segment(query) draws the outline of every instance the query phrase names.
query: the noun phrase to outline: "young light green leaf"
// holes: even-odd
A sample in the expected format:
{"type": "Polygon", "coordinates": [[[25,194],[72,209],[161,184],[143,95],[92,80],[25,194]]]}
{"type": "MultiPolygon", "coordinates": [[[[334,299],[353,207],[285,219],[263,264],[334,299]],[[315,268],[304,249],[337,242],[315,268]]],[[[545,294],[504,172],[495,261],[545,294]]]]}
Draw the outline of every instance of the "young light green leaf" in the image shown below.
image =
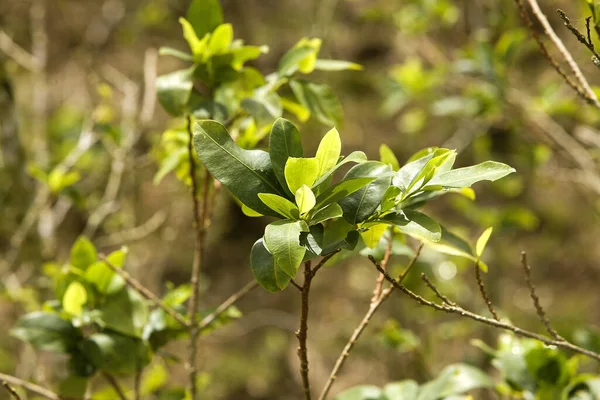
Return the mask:
{"type": "Polygon", "coordinates": [[[273,171],[268,153],[258,150],[245,150],[239,147],[231,138],[224,126],[214,121],[199,121],[194,126],[194,143],[199,157],[211,174],[234,194],[246,206],[264,215],[279,216],[275,212],[265,205],[258,197],[258,193],[270,193],[282,195],[282,190],[273,171]]]}
{"type": "Polygon", "coordinates": [[[360,386],[356,386],[346,390],[336,396],[334,400],[370,400],[381,399],[382,394],[382,390],[378,387],[373,385],[362,385],[360,386]]]}
{"type": "Polygon", "coordinates": [[[452,163],[455,158],[455,152],[452,150],[442,149],[440,148],[435,151],[432,158],[428,160],[424,166],[413,178],[407,187],[407,189],[410,193],[414,193],[420,189],[432,179],[437,172],[439,168],[445,165],[446,161],[450,159],[452,163]]]}
{"type": "Polygon", "coordinates": [[[354,151],[340,161],[316,181],[312,188],[316,188],[325,182],[334,174],[337,169],[346,164],[351,162],[359,164],[367,161],[367,157],[365,153],[361,151],[354,151]]]}
{"type": "Polygon", "coordinates": [[[188,155],[187,147],[182,147],[171,152],[165,159],[160,162],[160,168],[156,174],[153,179],[153,184],[158,185],[162,180],[165,176],[177,168],[183,161],[187,159],[188,155]]]}
{"type": "Polygon", "coordinates": [[[281,97],[281,103],[285,111],[286,111],[292,114],[301,122],[305,122],[309,119],[311,114],[309,110],[305,107],[297,102],[287,98],[281,97]]]}
{"type": "Polygon", "coordinates": [[[160,48],[159,49],[159,55],[163,56],[164,55],[168,56],[172,56],[181,60],[186,61],[190,61],[190,63],[194,59],[192,55],[176,49],[169,47],[162,47],[160,48]]]}
{"type": "Polygon", "coordinates": [[[281,59],[277,71],[278,75],[282,77],[287,77],[293,75],[299,68],[300,62],[307,57],[314,53],[314,49],[307,45],[303,46],[295,47],[287,51],[281,59]]]}
{"type": "Polygon", "coordinates": [[[84,236],[80,236],[73,245],[71,249],[70,260],[71,265],[78,269],[83,270],[97,261],[97,253],[95,248],[91,241],[84,236]]]}
{"type": "Polygon", "coordinates": [[[340,200],[339,204],[342,208],[344,212],[344,218],[350,223],[354,225],[367,219],[378,207],[387,189],[390,185],[392,176],[388,174],[392,171],[390,166],[376,161],[369,161],[357,165],[350,169],[343,180],[358,178],[374,178],[376,179],[355,192],[340,200]]]}
{"type": "Polygon", "coordinates": [[[360,232],[361,237],[366,246],[371,249],[375,248],[378,244],[381,238],[384,234],[386,230],[389,225],[386,223],[378,223],[380,224],[371,225],[366,231],[360,232]]]}
{"type": "Polygon", "coordinates": [[[477,240],[475,250],[476,248],[476,255],[479,259],[481,257],[489,239],[493,231],[493,227],[490,227],[485,230],[477,240]]]}
{"type": "Polygon", "coordinates": [[[505,164],[492,161],[487,161],[474,166],[461,168],[445,172],[436,176],[430,181],[429,181],[427,186],[439,185],[444,187],[455,188],[469,187],[475,183],[484,180],[494,181],[506,176],[516,171],[515,169],[505,164]]]}
{"type": "Polygon", "coordinates": [[[224,53],[228,50],[233,40],[233,28],[230,23],[220,25],[215,29],[210,38],[208,45],[208,50],[211,55],[216,55],[224,53]]]}
{"type": "Polygon", "coordinates": [[[196,67],[192,67],[187,69],[177,71],[164,75],[159,76],[156,80],[156,89],[159,102],[166,111],[173,116],[179,116],[183,115],[190,97],[193,86],[193,74],[196,67]]]}
{"type": "Polygon", "coordinates": [[[316,154],[316,158],[318,165],[317,178],[321,177],[338,163],[341,151],[341,141],[339,133],[336,128],[332,128],[322,139],[318,147],[316,154]]]}
{"type": "Polygon", "coordinates": [[[276,212],[285,218],[292,220],[295,220],[299,218],[301,212],[297,206],[293,203],[285,198],[278,195],[267,193],[259,193],[258,196],[263,203],[276,212]]]}
{"type": "Polygon", "coordinates": [[[194,29],[192,25],[184,18],[180,16],[179,22],[182,26],[183,31],[183,35],[189,45],[191,51],[193,55],[196,59],[202,55],[206,49],[207,42],[208,36],[206,36],[202,39],[199,38],[194,29]]]}
{"type": "Polygon", "coordinates": [[[400,195],[401,191],[399,187],[393,186],[389,186],[384,194],[382,198],[381,203],[380,211],[385,212],[390,210],[395,207],[398,195],[400,195]]]}
{"type": "Polygon", "coordinates": [[[419,392],[419,387],[418,383],[412,380],[402,380],[404,381],[394,382],[385,385],[383,389],[383,394],[386,399],[411,400],[416,400],[419,392]]]}
{"type": "Polygon", "coordinates": [[[289,157],[285,165],[284,172],[286,182],[289,189],[294,194],[303,185],[311,187],[317,177],[318,167],[317,159],[313,158],[301,158],[289,157]]]}
{"type": "Polygon", "coordinates": [[[300,214],[305,214],[311,210],[316,204],[316,199],[314,194],[308,185],[303,185],[296,191],[295,196],[296,204],[300,210],[300,214]]]}
{"type": "Polygon", "coordinates": [[[282,271],[275,262],[274,258],[267,249],[262,238],[253,245],[250,256],[250,261],[253,275],[257,281],[262,287],[271,292],[277,292],[284,289],[289,284],[291,277],[282,271]]]}
{"type": "MultiPolygon", "coordinates": [[[[111,294],[115,293],[125,286],[125,282],[123,278],[115,273],[112,269],[108,267],[104,261],[98,261],[87,268],[84,274],[86,281],[95,286],[99,293],[104,294],[111,294]]],[[[122,268],[124,264],[125,258],[128,251],[127,247],[125,247],[110,253],[105,259],[112,265],[118,268],[122,268]]]]}
{"type": "Polygon", "coordinates": [[[308,81],[293,79],[289,83],[291,89],[299,102],[306,108],[322,123],[329,126],[341,126],[343,113],[341,105],[338,99],[329,86],[308,81]]]}
{"type": "Polygon", "coordinates": [[[364,68],[359,64],[347,61],[339,60],[333,60],[317,59],[314,65],[314,69],[318,70],[327,71],[333,71],[354,70],[358,71],[364,68]]]}
{"type": "Polygon", "coordinates": [[[232,54],[233,58],[231,65],[236,71],[241,71],[243,67],[245,62],[258,58],[261,54],[265,54],[269,52],[269,46],[244,46],[239,48],[231,49],[230,52],[232,54]]]}
{"type": "Polygon", "coordinates": [[[411,183],[414,179],[422,170],[426,165],[431,158],[435,155],[431,153],[425,156],[413,161],[409,162],[403,166],[399,169],[396,175],[393,179],[393,185],[399,187],[402,192],[407,192],[409,187],[411,183]]]}
{"type": "Polygon", "coordinates": [[[398,171],[400,167],[397,159],[390,147],[385,144],[382,144],[379,149],[380,161],[385,164],[389,164],[394,171],[398,171]]]}
{"type": "Polygon", "coordinates": [[[308,231],[308,228],[303,221],[295,221],[283,220],[281,221],[276,221],[268,225],[265,230],[264,239],[266,247],[273,256],[276,264],[288,275],[293,278],[295,276],[307,249],[299,244],[300,233],[308,231]]]}
{"type": "Polygon", "coordinates": [[[413,210],[401,210],[396,213],[385,216],[381,221],[390,223],[396,225],[401,232],[419,238],[423,238],[437,243],[442,238],[442,229],[438,223],[424,214],[413,210]]]}
{"type": "Polygon", "coordinates": [[[84,286],[80,283],[76,281],[72,281],[69,285],[66,290],[62,300],[62,306],[64,311],[70,314],[75,316],[79,316],[83,311],[83,307],[86,303],[88,299],[87,292],[84,286]]]}
{"type": "Polygon", "coordinates": [[[295,45],[299,47],[309,46],[313,51],[308,55],[299,61],[298,65],[298,69],[301,73],[305,74],[309,74],[314,71],[318,53],[319,53],[322,42],[321,38],[311,38],[313,39],[303,38],[295,45]]]}
{"type": "Polygon", "coordinates": [[[320,208],[331,203],[339,201],[360,189],[376,179],[374,178],[358,178],[356,179],[351,179],[342,181],[326,190],[317,197],[317,201],[316,208],[320,208]]]}
{"type": "Polygon", "coordinates": [[[265,216],[253,210],[244,204],[243,203],[239,203],[241,204],[241,209],[244,215],[248,216],[249,217],[260,217],[265,216]]]}
{"type": "Polygon", "coordinates": [[[269,143],[269,154],[274,173],[282,187],[291,195],[292,193],[288,188],[284,172],[286,163],[289,157],[299,158],[303,157],[303,151],[299,132],[295,126],[289,121],[279,117],[273,124],[270,134],[269,143]]]}
{"type": "Polygon", "coordinates": [[[223,13],[220,5],[219,0],[192,0],[187,12],[186,18],[193,27],[198,37],[202,37],[206,34],[212,32],[215,28],[223,23],[223,13]]]}

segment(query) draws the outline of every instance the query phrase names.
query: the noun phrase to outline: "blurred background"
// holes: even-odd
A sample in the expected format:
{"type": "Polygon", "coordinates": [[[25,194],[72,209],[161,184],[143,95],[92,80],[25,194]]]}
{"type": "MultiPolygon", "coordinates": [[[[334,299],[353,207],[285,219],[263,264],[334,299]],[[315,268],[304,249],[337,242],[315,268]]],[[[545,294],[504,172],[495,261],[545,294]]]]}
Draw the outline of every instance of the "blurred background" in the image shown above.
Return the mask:
{"type": "MultiPolygon", "coordinates": [[[[517,173],[495,183],[476,186],[476,201],[451,194],[428,205],[426,212],[473,242],[489,225],[495,228],[484,258],[490,268],[484,278],[497,308],[517,325],[541,332],[520,267],[520,252],[526,249],[540,296],[557,330],[578,344],[600,351],[599,311],[600,203],[600,111],[580,100],[543,58],[526,30],[513,0],[222,0],[226,21],[233,24],[236,36],[249,44],[268,45],[271,51],[250,64],[265,72],[274,71],[282,54],[302,37],[322,37],[321,58],[346,59],[363,65],[365,70],[316,74],[314,79],[331,85],[343,104],[343,155],[359,149],[375,160],[382,142],[391,146],[401,163],[422,147],[437,146],[458,149],[457,167],[493,159],[516,167],[517,173]]],[[[21,314],[38,309],[53,294],[44,271],[51,262],[64,263],[76,238],[84,232],[105,254],[125,244],[129,247],[127,270],[156,293],[164,293],[166,281],[177,285],[188,281],[193,257],[193,231],[188,189],[171,174],[156,184],[152,183],[159,166],[161,133],[174,123],[154,102],[151,77],[179,68],[178,60],[156,56],[160,45],[186,49],[177,18],[186,13],[186,0],[4,0],[0,2],[0,270],[0,371],[42,382],[53,382],[62,375],[60,357],[37,352],[6,333],[21,314]],[[58,194],[45,191],[38,181],[60,162],[80,174],[77,182],[58,194]],[[116,134],[127,138],[116,149],[110,139],[116,134]]],[[[275,295],[258,288],[237,304],[244,317],[203,337],[199,346],[204,393],[207,399],[301,399],[296,353],[299,298],[293,289],[275,295]]],[[[437,314],[395,294],[372,320],[337,380],[332,393],[357,384],[377,384],[409,378],[425,382],[450,363],[467,362],[495,374],[486,354],[469,343],[475,337],[495,347],[499,332],[450,315],[437,314]]],[[[321,388],[347,339],[367,311],[376,276],[367,259],[357,256],[323,270],[312,286],[309,351],[312,385],[321,388]]],[[[211,309],[252,278],[247,254],[268,221],[246,218],[226,194],[221,193],[215,202],[215,214],[209,231],[207,263],[202,267],[202,309],[211,309]]],[[[415,270],[429,273],[445,292],[471,310],[487,313],[475,284],[471,263],[425,250],[415,270]]],[[[585,0],[539,1],[549,19],[594,86],[599,72],[586,51],[566,29],[554,10],[562,7],[581,30],[589,13],[585,0]]],[[[327,128],[311,120],[300,127],[307,153],[313,151],[327,128]]],[[[170,366],[168,382],[184,384],[186,376],[181,366],[170,366]]],[[[171,355],[185,357],[186,343],[175,343],[167,349],[171,355]]],[[[424,293],[416,272],[406,282],[418,292],[424,293]]],[[[391,266],[399,270],[408,260],[394,256],[391,266]]],[[[585,367],[598,373],[596,364],[585,367]]]]}

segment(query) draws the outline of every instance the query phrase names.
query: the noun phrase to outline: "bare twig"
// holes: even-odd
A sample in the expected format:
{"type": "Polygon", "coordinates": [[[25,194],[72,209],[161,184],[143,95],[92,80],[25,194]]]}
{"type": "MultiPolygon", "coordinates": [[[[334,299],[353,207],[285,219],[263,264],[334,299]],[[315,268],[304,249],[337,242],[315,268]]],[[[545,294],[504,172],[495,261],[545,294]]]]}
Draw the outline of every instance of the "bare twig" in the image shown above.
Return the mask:
{"type": "Polygon", "coordinates": [[[46,73],[48,53],[48,37],[46,31],[46,0],[34,0],[30,9],[31,33],[32,46],[31,52],[37,61],[39,67],[33,72],[31,85],[32,107],[31,135],[33,140],[32,147],[35,151],[35,158],[39,164],[44,167],[48,165],[50,159],[47,138],[47,121],[48,85],[46,77],[46,73]]]}
{"type": "Polygon", "coordinates": [[[482,280],[481,275],[481,271],[479,262],[474,262],[474,266],[476,281],[479,287],[480,293],[488,308],[488,309],[495,320],[499,321],[500,319],[487,293],[484,282],[482,280]]]}
{"type": "Polygon", "coordinates": [[[9,57],[15,61],[15,62],[31,72],[35,72],[39,71],[40,67],[39,61],[31,54],[29,52],[18,45],[2,30],[0,30],[0,50],[9,57]]]}
{"type": "Polygon", "coordinates": [[[310,400],[311,396],[309,376],[309,365],[307,351],[308,316],[309,312],[309,298],[311,283],[314,273],[311,269],[311,262],[307,261],[304,265],[304,281],[302,286],[301,305],[301,312],[300,327],[296,334],[299,344],[297,352],[300,362],[300,369],[302,380],[305,397],[306,400],[310,400]]]}
{"type": "Polygon", "coordinates": [[[534,304],[538,317],[545,327],[546,330],[550,336],[557,340],[564,341],[565,339],[559,335],[553,327],[552,327],[538,296],[534,285],[531,279],[531,268],[527,260],[527,256],[525,250],[521,254],[521,264],[525,273],[525,279],[530,291],[530,295],[534,304]]]}
{"type": "Polygon", "coordinates": [[[156,101],[156,94],[155,83],[157,72],[157,63],[158,53],[156,49],[152,48],[146,50],[144,60],[144,90],[140,115],[140,121],[142,125],[148,124],[151,120],[154,112],[156,101]]]}
{"type": "MultiPolygon", "coordinates": [[[[393,289],[393,285],[380,292],[376,300],[372,299],[368,310],[358,326],[353,332],[351,336],[337,360],[321,393],[318,400],[325,400],[327,397],[332,386],[337,378],[337,376],[351,352],[354,346],[367,326],[372,317],[389,296],[393,289]]],[[[403,274],[398,278],[398,282],[402,282],[415,264],[422,250],[423,244],[421,243],[415,254],[409,262],[403,274]]],[[[385,270],[391,254],[391,246],[388,246],[380,267],[385,270]]],[[[379,285],[379,277],[385,278],[381,273],[377,280],[376,288],[379,285]]],[[[371,261],[377,263],[373,258],[371,261]]]]}
{"type": "Polygon", "coordinates": [[[254,279],[253,279],[245,285],[239,290],[228,298],[215,309],[215,311],[203,318],[198,325],[199,332],[205,329],[213,322],[224,312],[231,306],[258,286],[258,282],[254,279]]]}
{"type": "MultiPolygon", "coordinates": [[[[386,250],[383,258],[380,264],[382,268],[387,269],[387,265],[390,257],[392,253],[393,239],[393,230],[391,230],[387,242],[386,250]]],[[[373,296],[371,300],[371,304],[377,302],[381,296],[383,288],[383,284],[385,280],[383,275],[379,274],[377,279],[375,288],[373,292],[373,296]]]]}
{"type": "Polygon", "coordinates": [[[50,390],[43,387],[10,375],[0,373],[0,380],[7,383],[24,388],[26,390],[51,400],[60,400],[59,395],[55,393],[50,390]]]}
{"type": "Polygon", "coordinates": [[[8,382],[4,381],[2,381],[2,384],[8,392],[14,399],[18,400],[22,400],[20,395],[16,392],[16,390],[9,385],[8,382]]]}
{"type": "Polygon", "coordinates": [[[160,308],[180,323],[183,327],[189,327],[190,323],[178,312],[166,304],[151,291],[144,286],[138,281],[132,277],[127,272],[122,269],[117,267],[108,261],[104,255],[100,254],[99,259],[103,261],[108,267],[123,278],[127,284],[145,298],[150,301],[156,306],[160,308]]]}
{"type": "Polygon", "coordinates": [[[301,286],[297,283],[296,283],[294,279],[291,279],[290,282],[295,288],[301,292],[302,292],[302,286],[301,286]]]}
{"type": "Polygon", "coordinates": [[[457,305],[449,299],[439,291],[435,284],[434,285],[425,273],[421,273],[421,278],[432,292],[444,303],[453,306],[457,305]]]}
{"type": "Polygon", "coordinates": [[[316,274],[326,263],[329,260],[334,256],[342,250],[338,249],[328,254],[323,257],[320,261],[312,270],[312,276],[313,278],[316,274]]]}
{"type": "Polygon", "coordinates": [[[138,364],[134,378],[134,390],[133,388],[134,396],[134,400],[141,400],[141,382],[143,371],[143,367],[139,365],[138,364]]]}
{"type": "Polygon", "coordinates": [[[160,210],[141,225],[124,231],[116,232],[107,236],[98,238],[95,242],[100,246],[112,246],[129,242],[137,241],[146,237],[157,230],[166,220],[167,214],[164,210],[160,210]]]}
{"type": "Polygon", "coordinates": [[[443,311],[452,314],[456,314],[463,317],[471,319],[480,323],[504,330],[510,331],[518,335],[535,339],[548,345],[551,345],[585,355],[600,362],[600,354],[578,346],[566,341],[553,339],[547,337],[543,335],[528,331],[505,322],[499,321],[476,314],[465,309],[458,305],[440,304],[430,301],[415,293],[410,290],[393,278],[377,265],[375,266],[395,288],[399,289],[403,293],[414,300],[423,305],[439,311],[443,311]]]}
{"type": "Polygon", "coordinates": [[[123,390],[115,378],[111,374],[104,372],[102,374],[105,379],[115,391],[117,395],[118,395],[120,400],[128,400],[123,390]]]}
{"type": "Polygon", "coordinates": [[[558,9],[557,12],[563,21],[565,25],[577,39],[581,43],[592,53],[593,57],[593,61],[596,66],[600,69],[600,56],[595,50],[593,43],[591,39],[590,27],[590,23],[591,17],[586,18],[586,22],[587,38],[576,28],[573,26],[564,11],[558,9]]]}

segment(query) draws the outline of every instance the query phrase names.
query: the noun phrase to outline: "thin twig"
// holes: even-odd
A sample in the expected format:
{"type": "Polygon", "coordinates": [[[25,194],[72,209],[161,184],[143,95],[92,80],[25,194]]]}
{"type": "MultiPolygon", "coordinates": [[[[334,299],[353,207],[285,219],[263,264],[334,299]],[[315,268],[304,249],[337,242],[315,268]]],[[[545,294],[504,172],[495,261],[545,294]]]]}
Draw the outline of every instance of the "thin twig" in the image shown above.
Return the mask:
{"type": "MultiPolygon", "coordinates": [[[[387,244],[383,259],[380,264],[382,268],[387,269],[387,265],[390,257],[392,253],[393,239],[393,230],[391,230],[388,238],[387,239],[387,244]]],[[[373,296],[371,300],[371,304],[377,302],[381,296],[383,288],[383,284],[385,280],[383,276],[380,273],[377,279],[375,288],[373,292],[373,296]]]]}
{"type": "Polygon", "coordinates": [[[153,116],[156,102],[156,93],[155,84],[157,73],[157,65],[158,53],[155,48],[146,49],[144,60],[144,90],[140,115],[140,121],[142,125],[146,125],[151,122],[152,116],[153,116]]]}
{"type": "Polygon", "coordinates": [[[476,281],[479,287],[480,293],[490,312],[495,320],[499,321],[500,319],[487,293],[484,282],[482,281],[481,274],[480,263],[475,261],[474,266],[476,281]]]}
{"type": "Polygon", "coordinates": [[[15,389],[10,386],[7,381],[6,383],[3,379],[2,384],[12,397],[17,400],[22,400],[21,396],[17,393],[15,389]]]}
{"type": "MultiPolygon", "coordinates": [[[[351,352],[354,346],[367,326],[372,317],[389,296],[393,289],[393,285],[380,292],[378,298],[374,301],[372,299],[368,310],[358,326],[353,332],[337,360],[321,393],[318,400],[325,400],[327,397],[332,386],[337,378],[337,376],[351,352]]],[[[409,262],[402,275],[398,278],[398,282],[402,282],[415,264],[420,254],[423,247],[423,243],[421,243],[418,248],[415,254],[409,262]]],[[[385,254],[380,266],[385,270],[391,254],[391,246],[387,246],[385,254]]],[[[379,286],[379,277],[378,278],[376,286],[379,286]]],[[[371,261],[377,263],[373,258],[371,261]]],[[[378,276],[384,277],[381,274],[378,276]]]]}
{"type": "Polygon", "coordinates": [[[581,43],[592,53],[593,57],[593,61],[596,66],[600,68],[600,56],[595,50],[593,43],[591,39],[590,27],[590,23],[591,17],[586,18],[587,39],[578,29],[573,26],[564,11],[558,9],[557,12],[563,21],[565,25],[577,39],[581,43]]]}
{"type": "Polygon", "coordinates": [[[0,30],[0,50],[9,57],[15,61],[15,62],[31,72],[35,72],[39,71],[40,67],[39,61],[31,54],[29,52],[18,45],[2,30],[0,30]]]}
{"type": "Polygon", "coordinates": [[[100,254],[99,259],[103,261],[108,267],[123,278],[127,284],[145,298],[150,301],[156,306],[160,308],[180,323],[183,327],[189,327],[190,323],[178,312],[166,304],[151,291],[144,286],[138,281],[132,277],[124,270],[117,267],[108,261],[104,255],[100,254]]]}
{"type": "MultiPolygon", "coordinates": [[[[297,352],[300,362],[300,370],[305,397],[306,400],[311,400],[311,396],[309,376],[309,367],[307,347],[308,322],[309,306],[309,298],[311,283],[315,271],[311,270],[311,262],[307,261],[304,265],[304,281],[302,286],[301,303],[301,310],[300,327],[296,333],[299,344],[297,352]]],[[[324,264],[322,259],[320,265],[324,264]]]]}
{"type": "Polygon", "coordinates": [[[139,365],[138,364],[134,378],[134,400],[141,400],[141,380],[143,372],[143,367],[139,365]]]}
{"type": "Polygon", "coordinates": [[[302,292],[302,286],[301,286],[297,283],[296,283],[294,279],[291,279],[290,282],[295,288],[301,292],[302,292]]]}
{"type": "Polygon", "coordinates": [[[0,380],[4,381],[10,384],[24,388],[26,390],[51,400],[60,400],[59,395],[46,388],[7,374],[0,373],[0,380]]]}
{"type": "Polygon", "coordinates": [[[313,278],[316,274],[326,263],[328,261],[334,256],[342,250],[338,249],[328,254],[323,257],[320,261],[312,270],[312,276],[313,278]]]}
{"type": "Polygon", "coordinates": [[[102,374],[105,379],[115,391],[121,400],[128,400],[123,390],[115,378],[111,374],[104,372],[102,374]]]}
{"type": "Polygon", "coordinates": [[[525,250],[521,254],[521,264],[525,273],[525,279],[530,291],[530,295],[534,304],[538,317],[545,327],[546,330],[554,339],[564,341],[565,339],[561,337],[553,327],[552,327],[538,296],[534,285],[531,279],[531,268],[527,260],[527,256],[525,250]]]}
{"type": "Polygon", "coordinates": [[[457,305],[449,299],[439,291],[435,284],[434,285],[425,273],[421,273],[421,278],[432,292],[444,303],[453,306],[457,305]]]}
{"type": "Polygon", "coordinates": [[[196,381],[197,371],[196,363],[197,347],[197,340],[200,333],[199,327],[196,321],[198,310],[198,302],[200,282],[200,275],[202,260],[205,254],[205,242],[204,238],[209,212],[210,183],[211,179],[210,174],[206,168],[204,179],[202,193],[202,211],[200,214],[200,205],[197,193],[196,164],[193,146],[192,117],[188,116],[187,120],[188,142],[188,156],[190,167],[189,173],[192,185],[191,191],[193,207],[193,216],[195,237],[194,246],[194,254],[191,278],[192,293],[189,301],[188,310],[188,317],[191,323],[188,364],[189,383],[192,400],[196,400],[197,396],[197,385],[196,381]]]}
{"type": "Polygon", "coordinates": [[[215,311],[203,318],[198,325],[198,330],[201,331],[205,329],[212,323],[224,312],[235,303],[254,289],[258,286],[258,282],[253,279],[245,285],[239,290],[228,298],[215,309],[215,311]]]}
{"type": "Polygon", "coordinates": [[[101,237],[95,241],[98,246],[112,246],[140,240],[155,232],[159,228],[160,228],[167,218],[167,212],[163,210],[159,210],[144,223],[136,227],[126,230],[113,233],[107,236],[101,237]]]}
{"type": "Polygon", "coordinates": [[[436,310],[458,315],[467,318],[471,319],[480,323],[504,330],[510,331],[518,335],[535,339],[543,343],[572,351],[576,353],[583,354],[600,362],[600,354],[573,344],[567,341],[552,339],[540,334],[534,333],[501,321],[497,321],[493,319],[482,316],[466,310],[459,305],[438,304],[428,300],[411,291],[388,274],[377,265],[375,265],[378,270],[384,274],[385,278],[396,288],[420,304],[436,310]]]}

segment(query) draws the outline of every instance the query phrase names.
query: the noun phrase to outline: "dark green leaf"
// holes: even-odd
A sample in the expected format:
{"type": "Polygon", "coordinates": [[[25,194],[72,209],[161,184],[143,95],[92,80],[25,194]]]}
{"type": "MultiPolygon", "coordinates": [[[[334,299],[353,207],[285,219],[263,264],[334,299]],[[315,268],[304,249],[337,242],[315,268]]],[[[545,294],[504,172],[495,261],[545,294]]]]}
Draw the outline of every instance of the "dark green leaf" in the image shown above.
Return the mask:
{"type": "Polygon", "coordinates": [[[212,32],[215,28],[223,23],[223,13],[218,0],[192,0],[187,12],[186,18],[194,28],[198,37],[202,37],[207,33],[212,32]]]}
{"type": "Polygon", "coordinates": [[[330,219],[338,218],[342,216],[343,212],[342,208],[336,203],[332,203],[314,212],[310,220],[310,225],[314,225],[322,223],[330,219]]]}
{"type": "Polygon", "coordinates": [[[358,178],[376,178],[375,180],[348,196],[342,199],[339,203],[344,213],[344,218],[353,225],[363,221],[370,217],[380,204],[383,197],[391,183],[391,176],[387,173],[393,171],[389,165],[375,161],[369,161],[358,165],[350,169],[343,180],[348,180],[358,178]]]}
{"type": "Polygon", "coordinates": [[[313,185],[313,189],[318,187],[332,177],[333,173],[342,166],[346,164],[351,162],[359,164],[367,161],[367,157],[364,152],[360,151],[354,151],[340,161],[333,167],[323,175],[313,185]]]}
{"type": "Polygon", "coordinates": [[[77,343],[82,337],[81,332],[73,326],[69,322],[62,319],[55,314],[44,312],[32,312],[20,318],[16,325],[11,331],[11,335],[21,340],[28,342],[36,349],[57,352],[69,352],[77,343]]]}
{"type": "Polygon", "coordinates": [[[126,335],[136,337],[141,337],[144,326],[148,320],[148,309],[143,298],[134,290],[127,287],[118,292],[107,297],[103,306],[99,308],[99,319],[106,327],[126,335]]]}
{"type": "Polygon", "coordinates": [[[195,66],[187,69],[177,71],[164,75],[159,76],[156,80],[156,89],[159,102],[166,111],[173,116],[183,116],[193,87],[193,77],[195,66]]]}
{"type": "Polygon", "coordinates": [[[288,274],[284,273],[275,263],[274,258],[264,245],[264,240],[261,238],[253,245],[250,256],[252,272],[256,280],[262,287],[271,292],[277,292],[284,289],[288,285],[291,278],[288,274]]]}
{"type": "Polygon", "coordinates": [[[194,125],[194,142],[199,158],[214,177],[226,187],[244,204],[250,208],[264,215],[278,216],[278,214],[265,205],[258,197],[258,193],[270,193],[283,195],[282,190],[273,171],[268,153],[260,150],[245,150],[236,145],[222,124],[212,121],[200,121],[194,125]]]}
{"type": "Polygon", "coordinates": [[[147,345],[141,340],[116,333],[94,333],[81,344],[81,348],[86,357],[99,369],[106,372],[114,374],[130,374],[147,365],[151,359],[151,351],[147,345]]]}
{"type": "Polygon", "coordinates": [[[359,178],[353,179],[345,180],[331,187],[318,196],[316,208],[320,208],[331,203],[340,201],[340,200],[353,193],[375,180],[375,178],[359,178]]]}
{"type": "Polygon", "coordinates": [[[397,226],[400,231],[409,235],[414,236],[436,242],[440,240],[442,235],[442,231],[440,225],[435,221],[426,215],[416,211],[410,210],[401,210],[399,212],[385,216],[382,220],[382,222],[388,222],[397,226]]]}
{"type": "Polygon", "coordinates": [[[295,126],[289,121],[279,117],[274,123],[270,133],[269,146],[269,154],[273,170],[281,186],[285,188],[289,195],[294,194],[287,189],[287,184],[285,178],[284,171],[285,165],[289,157],[294,157],[299,158],[303,157],[303,151],[299,132],[295,126]]]}
{"type": "Polygon", "coordinates": [[[273,120],[282,116],[283,112],[283,107],[280,96],[276,92],[264,93],[266,94],[257,93],[252,97],[243,99],[241,105],[247,112],[255,118],[259,126],[267,125],[273,120]]]}

